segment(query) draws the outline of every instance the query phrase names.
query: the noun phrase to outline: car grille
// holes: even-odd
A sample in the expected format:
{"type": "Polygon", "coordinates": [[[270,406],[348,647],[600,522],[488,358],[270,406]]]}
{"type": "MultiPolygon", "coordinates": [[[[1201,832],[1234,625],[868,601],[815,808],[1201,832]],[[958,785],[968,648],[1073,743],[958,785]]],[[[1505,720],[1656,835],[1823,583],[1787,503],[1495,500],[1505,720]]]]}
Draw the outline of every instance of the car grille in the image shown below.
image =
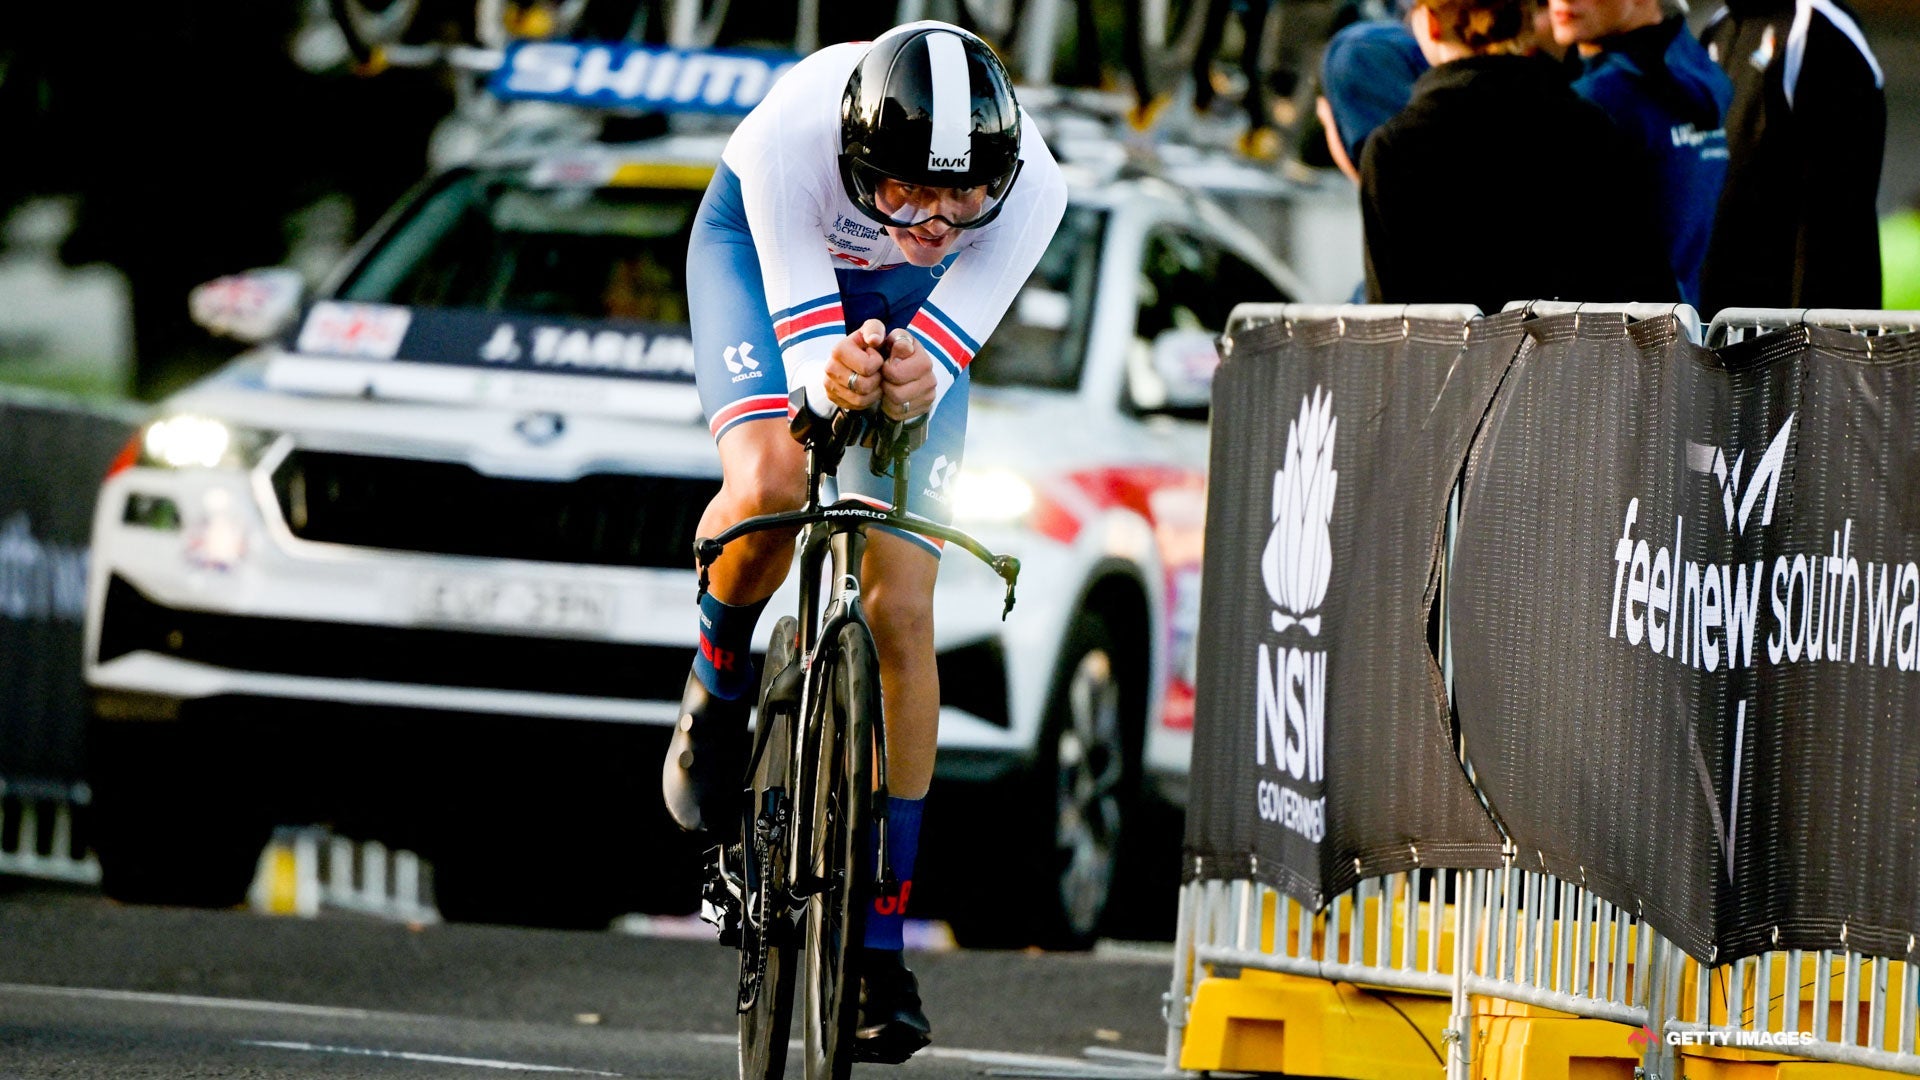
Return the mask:
{"type": "Polygon", "coordinates": [[[176,609],[155,602],[116,574],[108,584],[99,650],[100,663],[140,650],[243,672],[627,699],[678,701],[694,651],[691,646],[645,645],[448,630],[235,615],[176,609]]]}
{"type": "Polygon", "coordinates": [[[492,477],[462,464],[296,449],[273,471],[272,484],[282,515],[293,535],[306,540],[393,550],[579,564],[689,569],[699,517],[720,486],[718,479],[598,474],[567,481],[492,477]]]}

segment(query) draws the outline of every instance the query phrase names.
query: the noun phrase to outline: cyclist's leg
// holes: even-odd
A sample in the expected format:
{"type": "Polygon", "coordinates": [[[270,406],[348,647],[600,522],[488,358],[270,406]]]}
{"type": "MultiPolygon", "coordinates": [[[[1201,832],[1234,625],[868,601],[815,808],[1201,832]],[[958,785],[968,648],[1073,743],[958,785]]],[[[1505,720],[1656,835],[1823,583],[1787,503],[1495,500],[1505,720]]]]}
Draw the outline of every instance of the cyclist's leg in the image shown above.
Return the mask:
{"type": "MultiPolygon", "coordinates": [[[[805,499],[805,459],[803,447],[791,436],[784,410],[778,418],[742,422],[721,436],[718,445],[723,471],[722,487],[701,516],[698,535],[712,537],[748,517],[800,509],[805,499]]],[[[709,592],[731,605],[742,605],[764,601],[784,582],[791,564],[795,534],[791,529],[748,534],[732,542],[710,570],[709,592]]]]}
{"type": "MultiPolygon", "coordinates": [[[[930,1032],[913,975],[902,962],[902,932],[916,862],[922,804],[933,775],[937,746],[939,689],[931,605],[941,549],[933,541],[895,530],[873,527],[863,571],[863,601],[879,654],[889,773],[888,834],[889,861],[900,887],[895,895],[877,897],[868,917],[863,964],[862,1016],[856,1052],[864,1060],[900,1062],[929,1041],[930,1032]]],[[[907,511],[944,524],[952,518],[948,500],[960,467],[967,417],[967,377],[963,370],[931,419],[926,444],[912,457],[907,511]]],[[[841,473],[842,493],[885,506],[892,495],[891,478],[873,478],[863,454],[851,454],[841,473]]]]}
{"type": "MultiPolygon", "coordinates": [[[[740,207],[737,181],[724,165],[718,170],[697,215],[689,248],[688,288],[697,381],[704,411],[718,443],[723,475],[722,488],[703,514],[698,534],[710,537],[748,516],[799,507],[804,497],[804,454],[787,433],[785,376],[767,308],[757,256],[740,207]]],[[[756,680],[749,659],[757,618],[787,573],[791,557],[792,533],[761,533],[732,543],[711,571],[708,593],[699,601],[699,645],[663,770],[663,796],[676,821],[688,829],[728,830],[732,824],[744,761],[746,721],[756,680]]]]}
{"type": "MultiPolygon", "coordinates": [[[[698,535],[713,536],[746,517],[799,508],[805,495],[805,456],[788,432],[785,370],[767,306],[758,257],[740,202],[737,177],[722,163],[703,199],[689,243],[687,281],[697,383],[701,402],[722,459],[723,487],[702,516],[698,535]]],[[[731,606],[765,601],[785,578],[791,558],[793,533],[756,533],[732,543],[711,570],[709,591],[731,606]]]]}
{"type": "Polygon", "coordinates": [[[879,656],[886,732],[889,787],[892,794],[906,799],[923,799],[932,781],[936,751],[939,701],[938,673],[935,660],[932,596],[940,558],[916,538],[911,540],[889,530],[871,529],[863,573],[863,603],[879,656]]]}
{"type": "Polygon", "coordinates": [[[863,947],[860,957],[861,1005],[855,1045],[856,1059],[897,1064],[931,1041],[931,1031],[913,974],[903,962],[904,923],[915,871],[923,803],[932,777],[937,738],[939,698],[932,620],[932,595],[939,559],[919,542],[888,531],[870,528],[863,572],[863,603],[878,653],[885,724],[889,790],[886,837],[890,869],[898,887],[875,895],[866,917],[863,947]]]}

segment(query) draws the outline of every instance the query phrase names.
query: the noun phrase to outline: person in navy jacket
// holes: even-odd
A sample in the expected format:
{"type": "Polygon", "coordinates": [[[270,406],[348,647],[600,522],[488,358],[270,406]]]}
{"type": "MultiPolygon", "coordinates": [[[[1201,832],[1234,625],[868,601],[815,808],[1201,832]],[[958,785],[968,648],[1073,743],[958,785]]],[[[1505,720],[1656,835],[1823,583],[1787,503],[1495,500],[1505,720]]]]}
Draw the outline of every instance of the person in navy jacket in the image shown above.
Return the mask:
{"type": "Polygon", "coordinates": [[[1710,53],[1733,79],[1734,95],[1727,125],[1730,169],[1701,286],[1704,313],[1725,307],[1812,307],[1872,309],[1883,303],[1876,207],[1886,137],[1887,109],[1882,69],[1850,10],[1838,0],[1729,0],[1702,35],[1710,53]]]}
{"type": "Polygon", "coordinates": [[[1732,84],[1688,29],[1682,16],[1663,17],[1660,0],[1549,0],[1554,37],[1560,44],[1578,47],[1586,66],[1574,85],[1576,93],[1600,106],[1642,149],[1645,166],[1653,172],[1660,195],[1657,227],[1667,249],[1683,301],[1700,304],[1701,275],[1728,166],[1725,120],[1733,92],[1732,84]]]}

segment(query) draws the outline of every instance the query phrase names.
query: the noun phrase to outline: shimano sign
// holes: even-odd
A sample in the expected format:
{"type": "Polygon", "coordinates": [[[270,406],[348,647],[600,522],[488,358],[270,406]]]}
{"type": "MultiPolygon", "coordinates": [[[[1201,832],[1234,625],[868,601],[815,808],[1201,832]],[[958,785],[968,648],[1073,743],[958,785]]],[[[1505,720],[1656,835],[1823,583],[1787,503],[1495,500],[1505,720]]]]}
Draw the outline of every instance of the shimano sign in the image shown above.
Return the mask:
{"type": "Polygon", "coordinates": [[[521,42],[511,45],[488,87],[495,96],[511,100],[543,100],[597,107],[626,107],[653,111],[746,114],[798,59],[786,53],[740,50],[687,50],[609,43],[521,42]]]}

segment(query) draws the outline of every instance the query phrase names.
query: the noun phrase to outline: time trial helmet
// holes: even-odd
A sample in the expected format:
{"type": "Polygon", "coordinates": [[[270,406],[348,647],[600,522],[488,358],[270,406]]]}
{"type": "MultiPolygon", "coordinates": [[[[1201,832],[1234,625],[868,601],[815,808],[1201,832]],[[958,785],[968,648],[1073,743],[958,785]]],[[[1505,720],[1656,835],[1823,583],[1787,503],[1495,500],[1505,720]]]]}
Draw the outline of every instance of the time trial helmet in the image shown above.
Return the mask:
{"type": "Polygon", "coordinates": [[[882,224],[905,228],[939,216],[955,228],[981,227],[998,214],[1020,171],[1020,114],[1005,67],[986,42],[958,27],[931,21],[912,23],[890,30],[874,41],[849,78],[843,95],[841,173],[849,197],[864,214],[882,224]],[[956,200],[917,200],[885,210],[876,199],[886,179],[916,188],[956,189],[969,197],[956,200]]]}

